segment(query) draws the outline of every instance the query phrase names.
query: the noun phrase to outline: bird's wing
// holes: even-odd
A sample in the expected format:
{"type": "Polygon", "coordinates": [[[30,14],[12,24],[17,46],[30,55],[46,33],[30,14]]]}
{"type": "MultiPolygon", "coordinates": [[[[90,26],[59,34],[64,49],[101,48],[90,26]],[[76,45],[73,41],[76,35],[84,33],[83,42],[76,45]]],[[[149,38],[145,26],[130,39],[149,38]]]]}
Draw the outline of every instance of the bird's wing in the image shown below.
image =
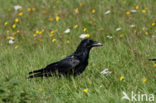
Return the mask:
{"type": "Polygon", "coordinates": [[[56,68],[58,71],[59,72],[67,72],[74,68],[78,65],[80,64],[80,60],[77,59],[72,57],[68,57],[62,60],[57,64],[56,68]]]}
{"type": "Polygon", "coordinates": [[[46,75],[47,74],[51,75],[50,74],[52,73],[57,71],[57,72],[61,73],[65,73],[72,70],[74,68],[81,63],[80,62],[80,61],[72,56],[68,57],[58,62],[54,63],[51,64],[47,66],[43,69],[37,70],[34,71],[29,73],[30,74],[31,74],[33,75],[28,77],[30,78],[35,77],[41,77],[46,75]]]}

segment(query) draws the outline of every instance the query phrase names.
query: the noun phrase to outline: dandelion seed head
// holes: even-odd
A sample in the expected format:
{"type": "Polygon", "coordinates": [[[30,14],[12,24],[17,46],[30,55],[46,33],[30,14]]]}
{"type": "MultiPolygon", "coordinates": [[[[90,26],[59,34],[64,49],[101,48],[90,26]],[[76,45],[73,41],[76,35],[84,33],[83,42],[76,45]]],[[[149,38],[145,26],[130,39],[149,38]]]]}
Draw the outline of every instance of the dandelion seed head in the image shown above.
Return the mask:
{"type": "Polygon", "coordinates": [[[110,9],[109,11],[108,9],[105,13],[106,15],[111,13],[110,9]]]}
{"type": "Polygon", "coordinates": [[[19,5],[15,5],[14,8],[16,11],[22,8],[23,7],[19,5]]]}
{"type": "Polygon", "coordinates": [[[13,40],[9,40],[9,44],[13,44],[15,42],[13,40]]]}
{"type": "Polygon", "coordinates": [[[63,32],[66,33],[70,33],[70,29],[67,29],[63,32]]]}

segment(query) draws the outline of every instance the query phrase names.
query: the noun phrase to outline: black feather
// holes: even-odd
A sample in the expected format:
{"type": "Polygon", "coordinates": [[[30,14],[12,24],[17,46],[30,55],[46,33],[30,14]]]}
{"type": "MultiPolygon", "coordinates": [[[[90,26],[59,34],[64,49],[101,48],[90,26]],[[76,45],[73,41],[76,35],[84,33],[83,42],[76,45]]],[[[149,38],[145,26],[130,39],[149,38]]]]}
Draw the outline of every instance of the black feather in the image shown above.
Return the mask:
{"type": "Polygon", "coordinates": [[[39,70],[35,70],[31,72],[29,72],[29,78],[40,77],[48,77],[54,75],[61,75],[61,74],[65,75],[69,75],[73,74],[75,76],[83,72],[88,64],[89,53],[92,47],[98,46],[102,46],[102,44],[89,39],[86,39],[82,41],[81,42],[74,53],[69,56],[68,56],[64,59],[60,61],[50,64],[44,68],[39,70]]]}

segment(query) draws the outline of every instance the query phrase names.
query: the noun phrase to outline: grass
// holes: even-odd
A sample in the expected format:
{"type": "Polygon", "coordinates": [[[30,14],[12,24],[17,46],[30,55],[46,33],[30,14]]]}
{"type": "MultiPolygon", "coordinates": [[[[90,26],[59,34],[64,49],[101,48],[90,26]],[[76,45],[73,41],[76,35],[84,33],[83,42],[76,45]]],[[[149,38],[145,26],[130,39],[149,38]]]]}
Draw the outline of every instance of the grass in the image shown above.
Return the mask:
{"type": "Polygon", "coordinates": [[[121,100],[123,90],[130,96],[132,91],[142,94],[152,94],[156,95],[156,89],[155,85],[156,81],[156,68],[153,67],[154,62],[149,62],[148,59],[156,57],[156,48],[155,25],[151,25],[155,23],[156,11],[155,0],[108,0],[79,0],[75,1],[71,0],[37,0],[39,1],[31,0],[0,0],[0,42],[0,82],[1,80],[0,89],[0,102],[15,103],[21,102],[22,103],[78,103],[128,103],[134,101],[121,100]],[[89,38],[103,43],[103,47],[93,48],[90,53],[89,64],[83,74],[80,75],[75,78],[71,77],[70,79],[63,77],[59,78],[53,77],[43,79],[37,78],[38,79],[27,80],[28,72],[44,67],[48,64],[60,60],[74,52],[74,51],[81,40],[79,36],[84,33],[90,34],[89,38]],[[104,68],[108,68],[113,73],[108,76],[106,76],[100,73],[104,68]],[[15,11],[13,7],[16,5],[22,5],[23,10],[15,11]],[[9,37],[14,37],[14,44],[9,44],[9,37]],[[65,35],[64,31],[70,27],[71,32],[65,35]],[[131,13],[130,10],[136,9],[136,6],[139,6],[136,13],[131,13]],[[108,9],[112,12],[106,15],[105,13],[108,9]],[[82,92],[84,89],[88,89],[87,93],[82,92]],[[55,20],[56,16],[59,16],[59,21],[55,20]],[[134,29],[129,26],[133,24],[135,24],[134,29]],[[87,28],[87,32],[83,32],[83,28],[87,28]],[[73,12],[78,7],[78,13],[73,12]],[[20,22],[14,22],[17,17],[20,22]],[[45,31],[40,33],[34,33],[37,31],[41,31],[45,31]],[[50,31],[57,31],[51,35],[50,31]],[[78,25],[78,28],[73,28],[74,25],[78,25]],[[95,8],[95,13],[90,12],[95,8]],[[120,27],[120,32],[115,30],[120,27]],[[112,36],[111,40],[106,36],[112,36]],[[52,43],[52,39],[56,39],[56,41],[52,43]],[[125,79],[120,81],[121,76],[125,79]],[[15,24],[15,29],[11,26],[15,24]],[[23,15],[19,16],[22,11],[23,15]],[[147,81],[143,81],[144,77],[147,81]],[[32,11],[28,10],[29,7],[32,11]],[[130,11],[130,14],[126,13],[130,11]],[[4,24],[8,22],[6,26],[4,24]]]}

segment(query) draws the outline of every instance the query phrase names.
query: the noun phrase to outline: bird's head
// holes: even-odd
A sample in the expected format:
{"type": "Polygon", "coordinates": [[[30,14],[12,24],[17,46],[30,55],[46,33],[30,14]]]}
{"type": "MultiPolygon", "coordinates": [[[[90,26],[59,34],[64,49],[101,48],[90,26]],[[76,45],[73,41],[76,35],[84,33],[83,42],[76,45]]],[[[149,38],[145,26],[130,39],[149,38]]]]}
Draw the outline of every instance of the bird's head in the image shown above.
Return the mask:
{"type": "Polygon", "coordinates": [[[89,50],[93,47],[103,46],[102,43],[97,42],[90,39],[85,39],[83,40],[82,40],[77,49],[77,51],[82,51],[87,49],[88,50],[89,50]]]}
{"type": "Polygon", "coordinates": [[[81,41],[80,45],[84,47],[89,48],[100,46],[103,46],[102,43],[97,42],[90,39],[85,39],[81,41]]]}

